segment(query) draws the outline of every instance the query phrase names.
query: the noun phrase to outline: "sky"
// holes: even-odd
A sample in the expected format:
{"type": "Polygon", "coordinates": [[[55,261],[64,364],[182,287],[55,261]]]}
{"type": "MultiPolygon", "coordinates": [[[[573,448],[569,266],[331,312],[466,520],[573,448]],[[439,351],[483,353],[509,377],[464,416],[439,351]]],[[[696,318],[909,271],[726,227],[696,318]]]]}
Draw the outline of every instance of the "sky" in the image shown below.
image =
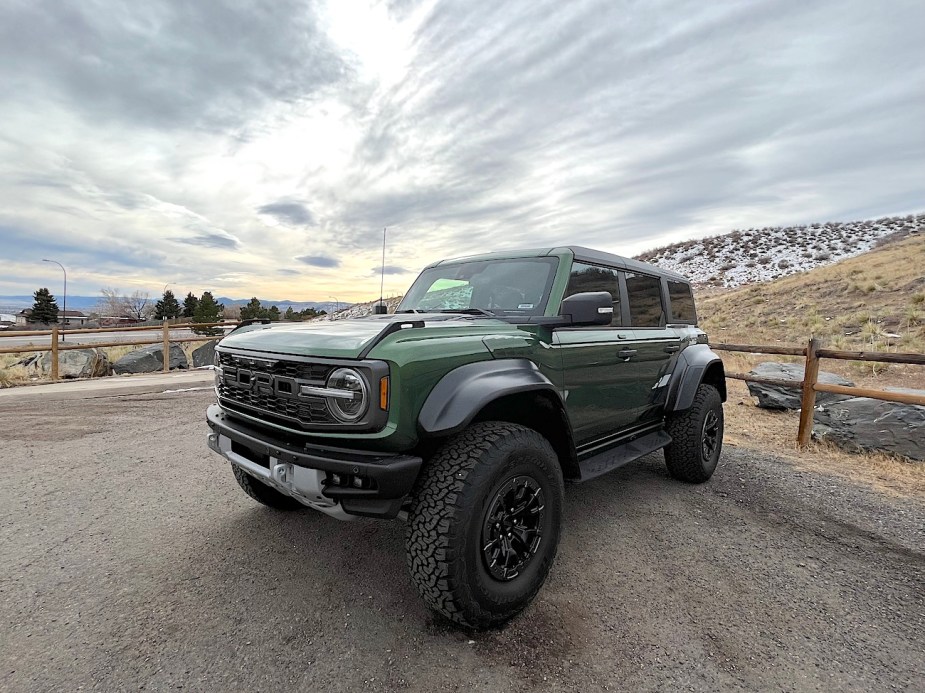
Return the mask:
{"type": "Polygon", "coordinates": [[[103,286],[158,295],[163,290],[273,299],[359,301],[378,297],[382,230],[388,228],[385,295],[401,294],[424,265],[437,259],[502,249],[576,244],[629,256],[671,242],[743,228],[925,212],[925,4],[918,0],[857,1],[513,0],[438,1],[262,0],[252,2],[0,0],[0,295],[29,294],[41,285],[60,290],[61,271],[41,258],[56,259],[68,269],[68,294],[95,295],[103,286]]]}

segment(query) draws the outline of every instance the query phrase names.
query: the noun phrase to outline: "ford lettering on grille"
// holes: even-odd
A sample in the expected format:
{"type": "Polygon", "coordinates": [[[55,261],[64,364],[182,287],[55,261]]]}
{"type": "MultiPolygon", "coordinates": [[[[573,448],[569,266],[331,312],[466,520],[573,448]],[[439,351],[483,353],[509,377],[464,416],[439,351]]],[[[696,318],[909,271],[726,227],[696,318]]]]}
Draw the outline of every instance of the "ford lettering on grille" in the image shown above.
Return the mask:
{"type": "Polygon", "coordinates": [[[279,423],[292,427],[305,429],[321,424],[336,424],[323,397],[300,394],[302,385],[323,386],[332,367],[324,364],[253,358],[224,353],[219,355],[223,374],[217,386],[219,398],[222,404],[230,409],[252,414],[259,413],[264,418],[280,418],[279,423]]]}

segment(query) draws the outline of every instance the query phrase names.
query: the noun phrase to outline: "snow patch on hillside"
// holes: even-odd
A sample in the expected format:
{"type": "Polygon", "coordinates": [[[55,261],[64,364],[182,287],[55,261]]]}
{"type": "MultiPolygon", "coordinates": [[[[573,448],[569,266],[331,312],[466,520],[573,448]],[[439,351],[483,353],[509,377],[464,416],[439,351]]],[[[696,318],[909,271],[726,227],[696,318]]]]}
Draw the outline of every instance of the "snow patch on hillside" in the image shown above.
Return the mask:
{"type": "Polygon", "coordinates": [[[772,280],[784,276],[809,270],[866,252],[890,238],[900,238],[912,233],[925,232],[925,214],[842,223],[834,222],[791,227],[769,227],[758,229],[737,230],[721,235],[679,243],[643,253],[636,258],[685,275],[695,283],[729,287],[772,280]]]}

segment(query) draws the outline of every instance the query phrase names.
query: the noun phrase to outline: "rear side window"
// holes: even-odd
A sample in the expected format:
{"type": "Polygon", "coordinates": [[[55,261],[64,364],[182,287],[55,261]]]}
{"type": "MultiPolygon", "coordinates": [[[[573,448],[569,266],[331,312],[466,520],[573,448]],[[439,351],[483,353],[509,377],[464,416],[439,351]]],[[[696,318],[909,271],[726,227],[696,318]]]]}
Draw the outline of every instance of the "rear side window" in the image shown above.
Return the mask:
{"type": "Polygon", "coordinates": [[[690,285],[684,282],[667,280],[670,303],[670,322],[675,323],[696,324],[696,315],[693,295],[690,285]]]}
{"type": "Polygon", "coordinates": [[[661,298],[661,283],[658,278],[642,274],[626,272],[626,284],[630,315],[631,327],[661,327],[664,323],[664,316],[661,298]]]}
{"type": "Polygon", "coordinates": [[[611,326],[622,326],[622,320],[620,299],[619,276],[617,270],[576,262],[572,266],[571,273],[565,295],[567,297],[577,293],[606,291],[610,293],[613,303],[613,314],[611,326]]]}

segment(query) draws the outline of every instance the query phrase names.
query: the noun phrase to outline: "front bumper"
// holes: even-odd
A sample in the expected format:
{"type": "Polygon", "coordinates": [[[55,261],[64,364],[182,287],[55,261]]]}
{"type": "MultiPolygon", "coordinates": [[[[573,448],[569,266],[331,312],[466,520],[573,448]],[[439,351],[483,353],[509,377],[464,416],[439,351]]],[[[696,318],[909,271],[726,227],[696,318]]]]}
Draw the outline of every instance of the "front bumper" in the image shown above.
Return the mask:
{"type": "Polygon", "coordinates": [[[325,447],[307,444],[300,445],[272,440],[263,432],[227,415],[219,405],[213,404],[207,409],[207,421],[211,431],[208,435],[208,447],[252,476],[309,506],[341,519],[348,519],[357,515],[391,519],[397,515],[412,488],[422,464],[421,457],[325,447]],[[330,483],[331,474],[364,480],[371,488],[359,488],[336,486],[330,483]]]}

